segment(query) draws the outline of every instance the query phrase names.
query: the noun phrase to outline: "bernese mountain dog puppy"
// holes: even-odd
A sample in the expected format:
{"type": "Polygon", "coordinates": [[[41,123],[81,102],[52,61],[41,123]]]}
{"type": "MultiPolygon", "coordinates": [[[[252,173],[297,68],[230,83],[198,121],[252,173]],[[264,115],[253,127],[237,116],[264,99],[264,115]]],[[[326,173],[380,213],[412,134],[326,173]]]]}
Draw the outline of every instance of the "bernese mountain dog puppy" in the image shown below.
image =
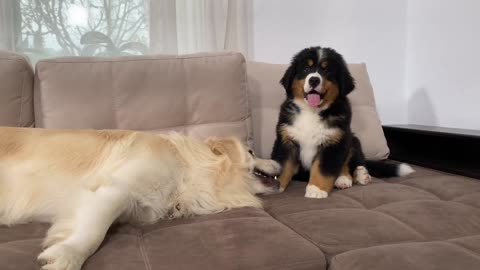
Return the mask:
{"type": "Polygon", "coordinates": [[[309,181],[306,190],[305,197],[312,198],[326,198],[334,186],[343,189],[351,187],[353,182],[363,185],[368,184],[371,180],[369,169],[373,176],[382,177],[405,175],[413,171],[411,167],[405,164],[397,164],[384,161],[366,161],[362,149],[360,141],[352,132],[350,127],[352,115],[351,107],[347,95],[355,88],[355,83],[342,56],[331,48],[311,47],[302,50],[294,56],[280,83],[285,87],[287,97],[281,107],[278,123],[276,127],[276,138],[272,152],[271,157],[282,165],[282,172],[279,178],[281,191],[285,190],[292,178],[300,178],[307,176],[309,181]]]}

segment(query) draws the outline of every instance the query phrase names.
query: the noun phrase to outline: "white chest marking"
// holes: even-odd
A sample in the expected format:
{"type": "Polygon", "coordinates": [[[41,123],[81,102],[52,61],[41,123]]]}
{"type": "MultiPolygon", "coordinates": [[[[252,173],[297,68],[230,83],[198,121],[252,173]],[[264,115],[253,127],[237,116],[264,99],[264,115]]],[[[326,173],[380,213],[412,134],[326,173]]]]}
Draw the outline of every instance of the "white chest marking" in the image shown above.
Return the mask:
{"type": "Polygon", "coordinates": [[[286,126],[285,128],[289,136],[299,144],[300,148],[300,159],[304,168],[309,170],[318,151],[318,147],[326,143],[335,139],[341,131],[337,128],[329,128],[321,119],[317,110],[311,108],[306,104],[301,101],[299,102],[295,102],[300,108],[300,113],[295,118],[292,126],[286,126]]]}

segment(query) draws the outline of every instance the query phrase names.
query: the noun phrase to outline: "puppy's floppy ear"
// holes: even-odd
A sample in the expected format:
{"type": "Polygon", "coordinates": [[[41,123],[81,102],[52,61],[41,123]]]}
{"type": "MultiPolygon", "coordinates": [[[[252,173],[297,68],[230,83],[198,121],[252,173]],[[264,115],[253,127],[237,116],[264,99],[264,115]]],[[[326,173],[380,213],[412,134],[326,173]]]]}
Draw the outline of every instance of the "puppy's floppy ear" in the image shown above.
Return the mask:
{"type": "Polygon", "coordinates": [[[345,96],[349,94],[355,87],[355,83],[354,79],[351,75],[347,64],[342,55],[338,53],[338,52],[331,48],[323,48],[322,50],[326,56],[323,60],[322,67],[328,69],[326,70],[331,71],[334,78],[337,83],[339,88],[340,96],[345,96]]]}
{"type": "Polygon", "coordinates": [[[292,62],[288,68],[287,69],[280,81],[280,82],[285,89],[286,93],[289,98],[293,96],[292,89],[293,80],[294,80],[296,73],[295,63],[293,60],[292,62]]]}
{"type": "Polygon", "coordinates": [[[355,87],[355,82],[353,77],[352,77],[347,65],[345,61],[344,61],[342,57],[339,64],[337,76],[337,80],[339,85],[340,95],[343,96],[347,96],[355,87]]]}

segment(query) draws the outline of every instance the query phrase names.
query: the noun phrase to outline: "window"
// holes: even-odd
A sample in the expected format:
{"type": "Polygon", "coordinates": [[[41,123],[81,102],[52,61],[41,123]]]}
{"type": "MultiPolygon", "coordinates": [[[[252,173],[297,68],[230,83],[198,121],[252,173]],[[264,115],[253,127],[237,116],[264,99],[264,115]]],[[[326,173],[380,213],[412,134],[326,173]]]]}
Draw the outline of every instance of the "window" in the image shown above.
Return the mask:
{"type": "Polygon", "coordinates": [[[148,8],[146,0],[56,0],[52,1],[32,0],[21,0],[19,8],[20,18],[20,32],[17,38],[16,50],[27,54],[34,60],[40,58],[67,55],[90,56],[105,56],[139,54],[144,54],[148,52],[149,37],[148,18],[148,8]]]}
{"type": "Polygon", "coordinates": [[[240,0],[1,0],[0,5],[0,49],[13,50],[28,55],[35,64],[39,59],[60,56],[104,56],[137,55],[151,53],[181,54],[208,51],[230,50],[239,51],[247,55],[247,1],[240,0]]]}

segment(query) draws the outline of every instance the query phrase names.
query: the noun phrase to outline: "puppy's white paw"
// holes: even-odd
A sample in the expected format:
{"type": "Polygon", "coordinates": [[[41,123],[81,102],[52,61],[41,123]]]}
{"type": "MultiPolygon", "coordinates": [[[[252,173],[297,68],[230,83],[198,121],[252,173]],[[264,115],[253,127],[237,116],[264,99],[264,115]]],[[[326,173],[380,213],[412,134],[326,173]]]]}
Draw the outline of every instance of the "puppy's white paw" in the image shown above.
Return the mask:
{"type": "Polygon", "coordinates": [[[45,250],[38,256],[37,261],[41,268],[41,270],[80,270],[84,262],[85,258],[74,249],[67,245],[63,244],[57,244],[50,247],[45,250]]]}
{"type": "Polygon", "coordinates": [[[305,197],[308,198],[315,198],[317,199],[326,198],[328,197],[328,193],[320,189],[314,185],[307,185],[306,190],[305,197]]]}
{"type": "Polygon", "coordinates": [[[255,159],[255,167],[263,172],[273,176],[278,175],[281,173],[282,167],[279,163],[273,160],[265,159],[257,159],[259,158],[255,159]]]}
{"type": "Polygon", "coordinates": [[[355,169],[354,174],[355,178],[355,182],[360,184],[362,185],[366,185],[370,183],[371,181],[371,177],[369,174],[367,169],[363,166],[359,166],[355,169]]]}
{"type": "Polygon", "coordinates": [[[340,189],[346,189],[352,187],[352,179],[346,176],[339,176],[336,180],[334,186],[340,189]]]}

